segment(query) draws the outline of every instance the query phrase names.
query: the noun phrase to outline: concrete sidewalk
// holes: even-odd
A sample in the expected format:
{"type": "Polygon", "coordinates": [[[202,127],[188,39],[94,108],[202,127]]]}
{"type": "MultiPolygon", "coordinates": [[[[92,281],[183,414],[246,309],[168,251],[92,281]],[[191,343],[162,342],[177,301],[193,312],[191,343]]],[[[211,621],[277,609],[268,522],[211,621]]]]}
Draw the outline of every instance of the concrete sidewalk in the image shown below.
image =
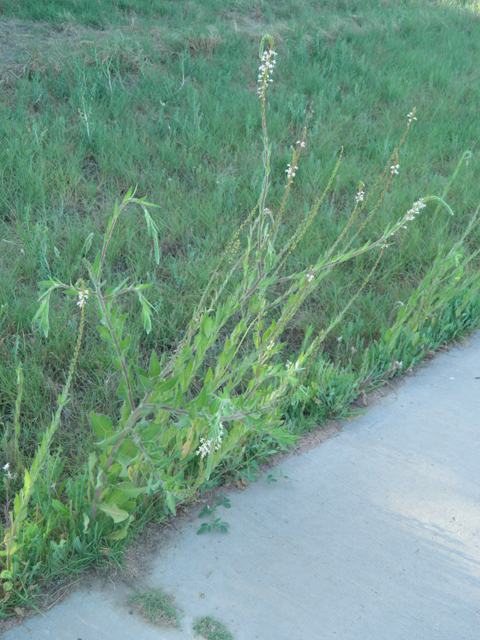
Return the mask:
{"type": "Polygon", "coordinates": [[[84,586],[44,616],[33,618],[4,635],[5,640],[173,640],[193,638],[193,619],[207,614],[224,622],[237,640],[480,640],[480,334],[475,335],[468,346],[445,353],[399,384],[398,389],[376,403],[363,418],[347,423],[340,434],[304,454],[291,456],[281,468],[292,479],[269,484],[263,478],[243,491],[230,494],[232,508],[218,513],[230,523],[229,532],[195,535],[201,520],[181,523],[179,531],[169,536],[136,586],[141,589],[161,587],[175,597],[175,605],[186,613],[178,630],[165,629],[148,624],[129,607],[125,600],[132,591],[123,582],[84,586]]]}

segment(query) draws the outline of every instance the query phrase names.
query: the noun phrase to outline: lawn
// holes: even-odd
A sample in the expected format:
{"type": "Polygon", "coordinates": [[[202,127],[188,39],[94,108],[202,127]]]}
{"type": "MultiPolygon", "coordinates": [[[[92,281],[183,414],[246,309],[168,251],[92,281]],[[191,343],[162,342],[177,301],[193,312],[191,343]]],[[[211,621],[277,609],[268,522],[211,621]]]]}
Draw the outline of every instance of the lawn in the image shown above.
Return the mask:
{"type": "MultiPolygon", "coordinates": [[[[477,226],[460,242],[479,203],[480,13],[476,2],[365,0],[192,1],[50,2],[4,0],[0,12],[1,91],[0,100],[0,421],[14,424],[18,365],[22,363],[24,377],[19,446],[26,468],[51,420],[73,356],[81,319],[68,296],[51,297],[49,337],[32,325],[40,293],[39,282],[52,278],[73,283],[90,278],[83,257],[93,262],[115,204],[134,186],[137,195],[159,206],[149,211],[159,230],[160,263],[143,217],[133,210],[119,220],[102,275],[113,284],[127,278],[152,284],[147,293],[153,307],[152,330],[146,335],[141,322],[138,298],[123,298],[121,312],[129,313],[130,355],[145,369],[152,352],[172,354],[181,342],[193,312],[227,244],[259,200],[264,177],[261,109],[257,91],[260,41],[266,33],[274,36],[278,62],[266,102],[269,138],[272,144],[268,208],[276,213],[284,196],[291,151],[307,126],[306,141],[279,232],[280,242],[293,233],[327,184],[343,147],[342,162],[313,222],[286,264],[293,271],[307,270],[339,236],[349,218],[358,192],[372,189],[407,127],[407,116],[415,107],[417,116],[399,152],[398,169],[367,227],[355,220],[356,247],[378,238],[422,196],[444,196],[454,215],[432,200],[416,219],[393,238],[366,285],[378,255],[370,251],[328,273],[283,331],[284,355],[294,361],[303,347],[349,307],[323,341],[305,380],[285,408],[286,428],[297,434],[331,416],[343,415],[361,393],[414,365],[433,350],[480,326],[477,226]]],[[[111,353],[97,332],[94,306],[86,304],[83,338],[72,385],[51,453],[56,478],[65,483],[87,469],[95,438],[90,425],[90,412],[118,417],[122,400],[115,394],[122,374],[112,366],[111,353]]],[[[100,557],[105,540],[98,531],[87,546],[59,543],[63,525],[56,524],[43,534],[39,558],[49,554],[48,566],[23,579],[22,585],[63,570],[77,550],[78,566],[100,557]]],[[[273,445],[258,438],[226,465],[229,473],[271,450],[273,445]]],[[[24,478],[21,473],[0,491],[7,512],[24,478]]],[[[6,428],[0,465],[10,462],[12,427],[6,428]]],[[[56,498],[65,519],[77,518],[61,490],[56,498]]],[[[39,514],[42,506],[38,495],[33,504],[39,514]]],[[[228,473],[219,465],[218,481],[228,473]]],[[[42,515],[35,522],[41,530],[42,515]]]]}

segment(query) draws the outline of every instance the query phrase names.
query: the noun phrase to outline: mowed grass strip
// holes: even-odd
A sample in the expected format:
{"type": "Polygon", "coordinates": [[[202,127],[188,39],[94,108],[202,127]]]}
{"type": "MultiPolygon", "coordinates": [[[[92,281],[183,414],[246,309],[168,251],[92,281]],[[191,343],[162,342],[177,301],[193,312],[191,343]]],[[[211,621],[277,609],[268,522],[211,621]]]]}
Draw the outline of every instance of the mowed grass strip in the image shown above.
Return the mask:
{"type": "MultiPolygon", "coordinates": [[[[480,199],[478,167],[480,77],[478,67],[480,26],[479,13],[464,3],[334,2],[157,2],[147,3],[4,2],[2,10],[11,36],[24,43],[0,70],[3,86],[0,101],[0,232],[1,252],[0,305],[4,305],[0,323],[0,419],[11,420],[15,399],[17,361],[24,362],[23,444],[26,454],[34,448],[54,409],[73,351],[79,320],[66,300],[56,299],[48,341],[30,327],[37,307],[38,282],[48,276],[74,281],[86,275],[81,257],[96,255],[113,202],[131,186],[160,206],[153,214],[161,231],[162,261],[157,268],[139,216],[123,220],[121,234],[112,244],[109,278],[114,282],[130,276],[155,285],[147,292],[156,309],[152,334],[145,336],[139,324],[132,324],[133,347],[142,363],[151,350],[173,350],[225,245],[255,204],[261,189],[261,120],[256,88],[259,40],[267,31],[276,38],[278,56],[274,82],[268,98],[269,135],[273,143],[269,207],[275,212],[283,196],[291,147],[307,124],[307,150],[298,169],[283,232],[291,231],[324,187],[343,145],[345,157],[330,194],[294,259],[296,266],[310,266],[320,251],[332,244],[348,218],[360,180],[368,193],[404,130],[407,114],[416,106],[418,120],[401,151],[399,172],[369,232],[372,238],[425,194],[443,194],[463,152],[469,152],[447,194],[455,218],[430,206],[387,251],[373,279],[348,313],[352,344],[367,345],[378,336],[418,284],[438,252],[439,244],[449,249],[462,232],[480,199]]],[[[110,357],[94,330],[87,305],[87,325],[70,404],[65,413],[58,436],[71,468],[85,460],[90,449],[89,411],[115,415],[118,377],[112,370],[110,357]]],[[[340,268],[297,315],[286,337],[290,352],[299,348],[309,324],[318,330],[340,311],[357,291],[376,258],[372,254],[340,268]]],[[[361,362],[331,336],[323,353],[333,364],[358,369],[361,362]]],[[[125,300],[125,311],[136,311],[136,301],[125,300]]],[[[467,242],[476,247],[480,235],[475,231],[467,242]]]]}

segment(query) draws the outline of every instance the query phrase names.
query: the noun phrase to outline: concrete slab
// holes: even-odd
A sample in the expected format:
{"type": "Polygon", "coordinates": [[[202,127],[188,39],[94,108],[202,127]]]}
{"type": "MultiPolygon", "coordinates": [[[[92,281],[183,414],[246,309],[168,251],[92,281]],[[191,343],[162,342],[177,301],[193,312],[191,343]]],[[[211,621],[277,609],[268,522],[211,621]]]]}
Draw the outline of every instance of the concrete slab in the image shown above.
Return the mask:
{"type": "Polygon", "coordinates": [[[480,637],[480,334],[475,335],[468,346],[439,356],[414,376],[405,378],[397,390],[374,405],[363,418],[347,423],[340,435],[305,453],[292,456],[281,468],[293,480],[268,484],[265,478],[230,496],[232,509],[219,512],[230,524],[229,533],[196,534],[200,521],[186,522],[166,542],[139,583],[140,588],[161,588],[175,596],[175,604],[186,613],[179,630],[161,629],[145,622],[125,603],[130,590],[123,584],[83,587],[44,616],[31,619],[4,635],[5,640],[172,640],[193,638],[193,619],[207,614],[224,622],[237,640],[366,640],[473,640],[480,637]]]}

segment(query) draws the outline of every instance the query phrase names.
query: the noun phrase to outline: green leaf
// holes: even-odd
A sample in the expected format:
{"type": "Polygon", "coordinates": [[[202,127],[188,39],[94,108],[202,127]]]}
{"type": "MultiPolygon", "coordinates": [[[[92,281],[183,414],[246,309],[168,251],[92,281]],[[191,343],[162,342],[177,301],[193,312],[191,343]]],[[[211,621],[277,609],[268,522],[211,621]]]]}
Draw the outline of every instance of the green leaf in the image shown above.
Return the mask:
{"type": "Polygon", "coordinates": [[[209,404],[210,397],[207,397],[207,386],[205,385],[202,390],[197,399],[195,402],[196,408],[200,411],[208,404],[209,404]]]}
{"type": "Polygon", "coordinates": [[[155,384],[155,380],[152,380],[148,377],[143,376],[139,374],[138,375],[138,380],[139,384],[143,390],[144,391],[148,391],[154,388],[155,384]]]}
{"type": "Polygon", "coordinates": [[[133,187],[130,187],[125,195],[123,199],[122,204],[124,204],[132,197],[133,191],[133,187]]]}
{"type": "Polygon", "coordinates": [[[213,371],[211,367],[210,366],[205,377],[205,386],[206,388],[208,384],[213,378],[213,371]]]}
{"type": "Polygon", "coordinates": [[[175,421],[171,421],[171,425],[174,429],[181,430],[187,428],[191,426],[191,423],[187,415],[180,415],[175,423],[175,421]]]}
{"type": "Polygon", "coordinates": [[[101,339],[102,339],[107,342],[110,342],[111,338],[111,335],[109,330],[107,327],[99,326],[98,325],[98,329],[100,334],[101,339]]]}
{"type": "Polygon", "coordinates": [[[67,506],[63,504],[59,501],[53,498],[52,502],[52,506],[57,513],[60,513],[65,516],[68,517],[70,516],[70,511],[67,506]]]}
{"type": "Polygon", "coordinates": [[[128,520],[126,525],[119,530],[114,532],[107,536],[109,539],[114,540],[119,540],[124,539],[127,534],[129,526],[133,520],[133,516],[129,516],[128,520]]]}
{"type": "Polygon", "coordinates": [[[152,328],[151,319],[151,313],[149,309],[146,305],[142,304],[142,323],[145,331],[148,335],[150,333],[152,328]]]}
{"type": "Polygon", "coordinates": [[[174,388],[178,382],[179,378],[179,374],[168,378],[162,382],[158,383],[155,388],[155,393],[160,395],[174,388]]]}
{"type": "Polygon", "coordinates": [[[110,504],[102,504],[98,505],[99,509],[111,517],[114,521],[117,524],[126,520],[129,516],[128,512],[124,510],[119,508],[114,502],[110,504]]]}
{"type": "Polygon", "coordinates": [[[149,373],[151,378],[154,378],[159,376],[161,372],[161,367],[156,354],[155,350],[152,350],[150,361],[149,373]]]}
{"type": "Polygon", "coordinates": [[[144,444],[148,443],[150,441],[159,435],[160,431],[160,426],[154,422],[150,422],[148,427],[142,429],[141,434],[141,439],[144,444]]]}
{"type": "Polygon", "coordinates": [[[155,223],[151,217],[147,209],[142,202],[142,205],[144,212],[147,225],[147,230],[149,234],[152,238],[154,245],[155,258],[156,264],[159,264],[160,258],[160,253],[158,239],[158,229],[155,223]]]}
{"type": "Polygon", "coordinates": [[[100,256],[101,256],[100,252],[97,252],[93,266],[93,275],[94,275],[98,278],[99,273],[100,261],[100,256]]]}
{"type": "Polygon", "coordinates": [[[129,346],[131,341],[131,337],[129,336],[128,336],[119,344],[119,348],[122,354],[123,355],[126,350],[127,350],[129,346]]]}
{"type": "Polygon", "coordinates": [[[129,498],[135,498],[147,492],[147,487],[136,487],[133,483],[129,482],[123,482],[115,488],[119,490],[129,498]]]}
{"type": "Polygon", "coordinates": [[[87,237],[85,241],[81,252],[84,257],[88,252],[91,246],[94,235],[94,232],[91,232],[87,237]]]}
{"type": "Polygon", "coordinates": [[[91,425],[96,437],[102,440],[115,434],[113,427],[112,421],[109,416],[96,414],[93,412],[91,412],[90,417],[90,421],[91,425]]]}
{"type": "Polygon", "coordinates": [[[173,514],[176,515],[175,498],[173,494],[172,493],[168,493],[166,498],[166,502],[168,507],[173,514]]]}
{"type": "Polygon", "coordinates": [[[22,501],[20,496],[21,495],[17,493],[14,500],[14,513],[17,518],[20,514],[22,507],[22,501]]]}
{"type": "Polygon", "coordinates": [[[212,319],[207,315],[206,314],[202,324],[202,329],[207,338],[211,335],[214,329],[214,323],[212,319]]]}
{"type": "Polygon", "coordinates": [[[43,332],[46,338],[48,337],[49,329],[49,305],[51,289],[45,298],[42,302],[39,308],[32,321],[32,324],[38,323],[39,327],[43,332]]]}
{"type": "Polygon", "coordinates": [[[121,398],[124,402],[129,403],[129,391],[124,378],[122,377],[117,390],[117,396],[121,398]]]}

